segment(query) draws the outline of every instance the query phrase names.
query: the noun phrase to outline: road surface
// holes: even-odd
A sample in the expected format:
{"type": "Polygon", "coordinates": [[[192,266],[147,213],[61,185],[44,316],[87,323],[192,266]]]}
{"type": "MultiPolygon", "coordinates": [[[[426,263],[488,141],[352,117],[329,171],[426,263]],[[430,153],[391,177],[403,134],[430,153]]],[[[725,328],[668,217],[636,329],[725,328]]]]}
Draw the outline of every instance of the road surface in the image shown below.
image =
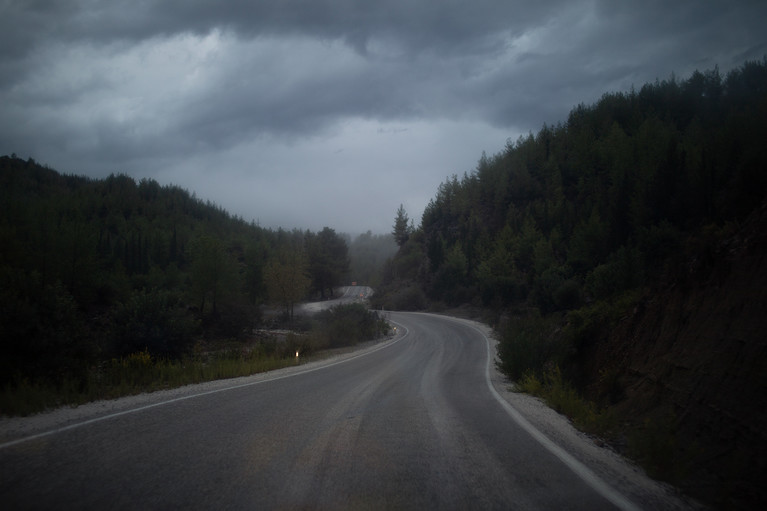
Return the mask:
{"type": "Polygon", "coordinates": [[[303,303],[296,306],[296,314],[313,314],[322,310],[330,308],[337,305],[353,303],[366,303],[366,301],[373,293],[373,289],[367,286],[358,286],[347,286],[339,288],[340,294],[338,297],[324,301],[303,303]]]}
{"type": "Polygon", "coordinates": [[[494,394],[487,378],[489,348],[485,337],[471,326],[441,317],[422,314],[390,313],[390,319],[399,325],[396,339],[362,355],[329,365],[203,393],[101,417],[25,438],[4,439],[0,447],[0,500],[4,509],[467,509],[633,509],[632,504],[589,471],[582,472],[520,425],[494,394]]]}

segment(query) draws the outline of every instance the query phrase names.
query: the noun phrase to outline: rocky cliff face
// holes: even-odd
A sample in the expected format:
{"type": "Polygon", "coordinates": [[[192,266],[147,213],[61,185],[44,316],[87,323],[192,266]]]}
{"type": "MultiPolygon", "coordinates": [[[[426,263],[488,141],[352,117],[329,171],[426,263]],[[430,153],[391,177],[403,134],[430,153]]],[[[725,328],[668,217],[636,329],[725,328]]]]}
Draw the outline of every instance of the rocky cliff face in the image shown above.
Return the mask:
{"type": "Polygon", "coordinates": [[[714,248],[698,253],[656,289],[648,292],[633,312],[623,319],[619,327],[599,343],[592,359],[592,380],[604,399],[609,391],[621,417],[628,417],[634,428],[644,429],[645,438],[655,436],[656,448],[673,451],[676,461],[672,478],[687,492],[717,506],[740,508],[759,507],[767,503],[767,334],[767,205],[757,209],[734,235],[714,248]]]}

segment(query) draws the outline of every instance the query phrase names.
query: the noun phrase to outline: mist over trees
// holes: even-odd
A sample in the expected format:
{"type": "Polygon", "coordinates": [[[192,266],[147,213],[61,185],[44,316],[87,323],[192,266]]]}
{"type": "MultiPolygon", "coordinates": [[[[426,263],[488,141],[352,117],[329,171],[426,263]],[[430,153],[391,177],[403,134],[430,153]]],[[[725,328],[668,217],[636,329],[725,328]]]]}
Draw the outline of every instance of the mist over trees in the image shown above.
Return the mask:
{"type": "Polygon", "coordinates": [[[303,250],[282,250],[279,257],[272,259],[266,266],[264,270],[264,278],[266,283],[268,294],[272,301],[284,307],[286,316],[292,319],[294,315],[294,305],[306,296],[311,282],[308,273],[306,256],[303,250]]]}
{"type": "Polygon", "coordinates": [[[309,273],[312,277],[312,286],[314,291],[319,293],[320,299],[324,300],[326,296],[333,297],[333,288],[343,281],[349,270],[349,260],[347,243],[333,229],[326,227],[321,231],[315,234],[310,232],[306,233],[304,242],[306,247],[309,273]]]}
{"type": "Polygon", "coordinates": [[[379,286],[382,278],[382,270],[387,261],[397,252],[397,245],[390,234],[374,234],[370,231],[359,235],[349,244],[350,268],[350,280],[356,282],[365,284],[375,288],[379,286]]]}

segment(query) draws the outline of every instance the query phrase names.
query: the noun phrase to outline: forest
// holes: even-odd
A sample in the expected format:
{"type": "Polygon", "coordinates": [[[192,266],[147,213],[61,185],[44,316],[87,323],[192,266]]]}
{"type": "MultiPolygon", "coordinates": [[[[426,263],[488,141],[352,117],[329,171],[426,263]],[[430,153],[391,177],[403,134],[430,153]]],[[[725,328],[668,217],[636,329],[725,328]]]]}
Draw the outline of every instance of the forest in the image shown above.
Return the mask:
{"type": "MultiPolygon", "coordinates": [[[[0,362],[0,388],[8,390],[22,384],[61,385],[84,385],[106,361],[127,359],[137,354],[157,360],[182,360],[208,341],[252,341],[254,329],[284,325],[300,331],[301,322],[292,318],[296,302],[333,297],[334,289],[354,279],[366,283],[395,246],[391,237],[367,233],[354,240],[327,227],[319,232],[272,230],[244,221],[176,186],[162,186],[155,181],[113,174],[103,180],[61,174],[32,160],[0,156],[0,337],[3,353],[0,362]]],[[[353,318],[356,311],[346,311],[346,318],[353,318]]]]}
{"type": "Polygon", "coordinates": [[[767,187],[767,122],[767,62],[750,62],[722,77],[718,69],[695,73],[687,80],[670,79],[649,84],[627,93],[607,93],[595,104],[574,107],[566,121],[508,142],[504,150],[493,156],[482,155],[474,171],[447,179],[427,206],[417,230],[399,222],[399,253],[388,269],[385,285],[399,281],[418,282],[418,290],[408,293],[415,306],[423,303],[423,298],[450,306],[469,302],[499,310],[517,304],[534,307],[544,313],[574,309],[586,303],[606,299],[639,286],[673,266],[689,237],[718,236],[742,220],[764,200],[767,187]]]}
{"type": "Polygon", "coordinates": [[[766,420],[764,402],[766,353],[764,307],[767,249],[767,60],[746,63],[723,76],[716,68],[679,79],[674,76],[624,92],[604,94],[595,104],[575,106],[565,121],[511,141],[496,155],[482,154],[475,169],[443,181],[415,227],[403,208],[397,211],[392,233],[400,249],[386,265],[374,304],[390,308],[478,315],[496,327],[500,367],[520,390],[542,397],[579,427],[610,442],[614,448],[640,462],[652,476],[670,481],[706,502],[722,508],[750,508],[767,497],[753,467],[762,464],[767,443],[757,429],[766,420]]]}

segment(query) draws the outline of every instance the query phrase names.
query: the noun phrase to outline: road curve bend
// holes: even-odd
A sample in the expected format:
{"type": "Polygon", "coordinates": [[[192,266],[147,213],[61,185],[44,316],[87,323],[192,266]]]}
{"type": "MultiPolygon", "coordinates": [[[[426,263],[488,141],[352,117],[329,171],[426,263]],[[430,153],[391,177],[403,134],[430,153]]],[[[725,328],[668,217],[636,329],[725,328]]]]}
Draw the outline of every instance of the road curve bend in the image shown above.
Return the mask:
{"type": "Polygon", "coordinates": [[[399,328],[396,339],[362,355],[324,366],[197,393],[0,443],[0,498],[5,509],[155,509],[162,508],[299,509],[635,509],[632,503],[543,436],[498,395],[488,377],[493,359],[488,338],[471,325],[432,314],[386,313],[399,328]]]}

